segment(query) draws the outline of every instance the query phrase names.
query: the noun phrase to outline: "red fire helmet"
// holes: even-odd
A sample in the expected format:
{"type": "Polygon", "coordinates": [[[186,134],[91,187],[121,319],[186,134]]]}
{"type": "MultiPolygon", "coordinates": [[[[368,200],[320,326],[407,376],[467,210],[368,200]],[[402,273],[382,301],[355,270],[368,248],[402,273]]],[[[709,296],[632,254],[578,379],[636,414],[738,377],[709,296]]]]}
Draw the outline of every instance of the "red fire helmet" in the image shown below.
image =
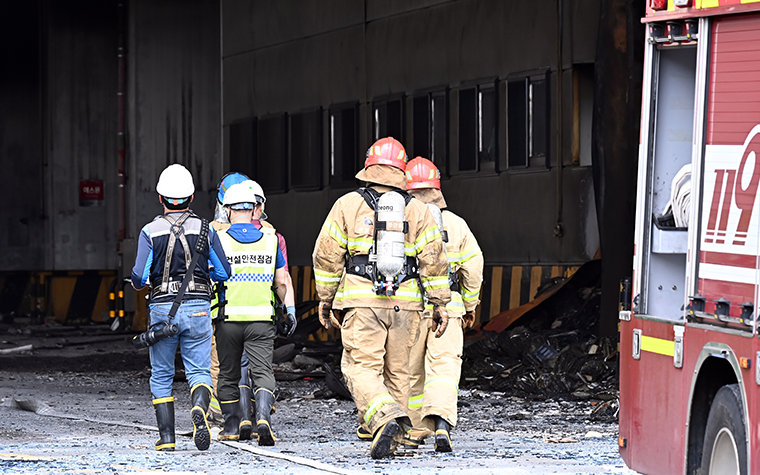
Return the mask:
{"type": "Polygon", "coordinates": [[[402,144],[397,140],[392,137],[386,137],[378,140],[368,149],[364,166],[365,169],[372,165],[389,165],[400,169],[405,170],[408,158],[405,150],[402,144]]]}
{"type": "Polygon", "coordinates": [[[440,190],[440,170],[429,160],[419,156],[408,162],[405,170],[407,182],[406,190],[432,188],[440,190]]]}

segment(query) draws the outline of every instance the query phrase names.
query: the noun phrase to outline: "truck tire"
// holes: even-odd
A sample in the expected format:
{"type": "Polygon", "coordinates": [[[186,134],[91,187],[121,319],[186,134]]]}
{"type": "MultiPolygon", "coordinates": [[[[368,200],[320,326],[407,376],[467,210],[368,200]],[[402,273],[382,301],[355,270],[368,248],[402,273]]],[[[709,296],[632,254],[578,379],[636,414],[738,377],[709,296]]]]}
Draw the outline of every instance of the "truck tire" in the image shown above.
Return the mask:
{"type": "Polygon", "coordinates": [[[747,475],[747,435],[741,392],[738,384],[730,384],[720,388],[715,397],[710,409],[705,432],[700,473],[704,475],[747,475]]]}

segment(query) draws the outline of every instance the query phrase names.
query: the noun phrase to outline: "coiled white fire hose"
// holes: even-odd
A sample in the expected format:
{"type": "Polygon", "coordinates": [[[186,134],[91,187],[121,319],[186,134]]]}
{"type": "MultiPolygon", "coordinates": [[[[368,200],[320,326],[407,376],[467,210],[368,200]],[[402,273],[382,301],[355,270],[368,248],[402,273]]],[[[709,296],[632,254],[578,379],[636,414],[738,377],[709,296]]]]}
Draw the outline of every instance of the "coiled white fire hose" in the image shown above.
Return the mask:
{"type": "Polygon", "coordinates": [[[671,188],[671,197],[663,213],[665,215],[672,211],[676,227],[688,228],[690,215],[691,173],[691,164],[687,164],[680,169],[673,178],[671,188]]]}

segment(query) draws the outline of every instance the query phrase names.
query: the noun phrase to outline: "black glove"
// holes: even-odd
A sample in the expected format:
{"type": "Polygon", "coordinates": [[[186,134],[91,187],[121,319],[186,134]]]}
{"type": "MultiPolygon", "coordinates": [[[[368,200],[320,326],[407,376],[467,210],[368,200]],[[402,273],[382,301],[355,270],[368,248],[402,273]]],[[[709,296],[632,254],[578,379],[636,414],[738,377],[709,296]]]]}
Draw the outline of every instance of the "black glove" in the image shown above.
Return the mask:
{"type": "Polygon", "coordinates": [[[290,313],[278,320],[277,325],[277,330],[280,335],[287,338],[291,337],[295,330],[297,326],[297,322],[295,316],[290,313]]]}

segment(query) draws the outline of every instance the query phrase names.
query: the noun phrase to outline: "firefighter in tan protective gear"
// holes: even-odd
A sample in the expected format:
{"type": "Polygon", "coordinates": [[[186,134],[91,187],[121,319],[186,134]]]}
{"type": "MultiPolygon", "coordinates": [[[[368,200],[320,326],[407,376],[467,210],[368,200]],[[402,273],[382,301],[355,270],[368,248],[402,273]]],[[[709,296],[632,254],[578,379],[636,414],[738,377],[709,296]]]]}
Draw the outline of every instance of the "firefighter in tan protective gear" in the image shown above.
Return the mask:
{"type": "Polygon", "coordinates": [[[409,388],[409,352],[418,335],[424,296],[434,306],[432,324],[436,337],[444,335],[449,320],[445,306],[450,300],[447,262],[440,230],[426,206],[405,192],[406,179],[404,174],[407,158],[404,148],[397,140],[389,137],[379,140],[368,150],[364,168],[355,176],[368,185],[338,199],[328,215],[317,239],[313,255],[316,289],[320,299],[319,317],[325,327],[340,326],[344,349],[341,368],[358,410],[359,419],[373,435],[370,457],[377,459],[390,455],[412,426],[407,411],[409,388]],[[337,317],[341,313],[343,317],[342,325],[337,317]]]}
{"type": "Polygon", "coordinates": [[[451,302],[446,306],[449,316],[449,330],[440,338],[433,337],[432,306],[426,307],[421,325],[420,335],[410,353],[411,388],[408,405],[409,414],[415,427],[435,432],[435,451],[449,453],[452,449],[450,430],[457,424],[457,409],[458,387],[461,371],[464,329],[473,325],[483,277],[483,255],[474,236],[463,219],[449,211],[440,188],[440,170],[430,161],[421,157],[417,157],[408,163],[406,168],[407,190],[416,198],[427,205],[442,222],[445,246],[450,269],[451,302]]]}

